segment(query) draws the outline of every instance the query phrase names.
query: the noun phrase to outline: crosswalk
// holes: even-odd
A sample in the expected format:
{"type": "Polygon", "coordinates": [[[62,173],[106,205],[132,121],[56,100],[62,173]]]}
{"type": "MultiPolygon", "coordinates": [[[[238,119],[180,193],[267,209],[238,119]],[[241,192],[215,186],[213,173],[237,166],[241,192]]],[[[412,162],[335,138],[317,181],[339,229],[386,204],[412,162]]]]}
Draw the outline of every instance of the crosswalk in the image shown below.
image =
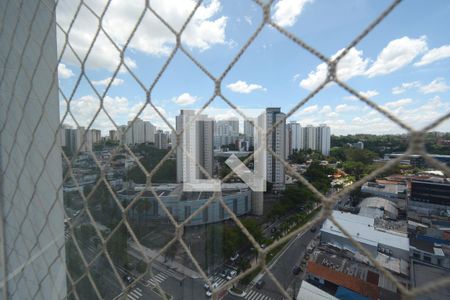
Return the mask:
{"type": "Polygon", "coordinates": [[[136,300],[142,297],[143,296],[142,291],[140,288],[136,287],[136,288],[130,290],[127,295],[127,299],[132,300],[136,300]]]}
{"type": "Polygon", "coordinates": [[[258,292],[254,290],[250,290],[244,297],[245,299],[250,300],[270,300],[273,299],[268,296],[258,292]]]}
{"type": "Polygon", "coordinates": [[[161,284],[162,282],[168,278],[168,277],[169,276],[164,273],[157,273],[159,274],[155,274],[151,279],[148,279],[144,285],[147,287],[153,287],[157,285],[157,284],[161,284]]]}
{"type": "Polygon", "coordinates": [[[220,277],[212,276],[214,277],[210,277],[209,279],[212,284],[216,283],[217,285],[216,289],[217,288],[219,288],[227,282],[227,280],[220,277]]]}

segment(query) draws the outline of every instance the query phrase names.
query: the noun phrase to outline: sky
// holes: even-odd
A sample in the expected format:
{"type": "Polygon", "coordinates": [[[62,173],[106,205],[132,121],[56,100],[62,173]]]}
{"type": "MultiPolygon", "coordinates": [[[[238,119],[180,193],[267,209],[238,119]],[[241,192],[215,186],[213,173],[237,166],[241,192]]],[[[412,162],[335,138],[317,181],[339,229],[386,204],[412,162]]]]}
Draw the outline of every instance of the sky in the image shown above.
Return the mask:
{"type": "MultiPolygon", "coordinates": [[[[145,9],[143,1],[112,0],[108,7],[100,0],[85,0],[88,7],[82,6],[73,22],[79,1],[63,0],[57,3],[57,40],[61,62],[58,68],[60,89],[61,117],[64,123],[75,125],[74,118],[80,126],[88,126],[95,116],[92,128],[101,129],[104,133],[118,125],[125,124],[140,112],[139,117],[166,131],[169,127],[150,105],[145,105],[148,90],[153,104],[172,126],[181,109],[199,109],[214,96],[215,84],[180,48],[174,53],[177,37],[152,11],[156,12],[175,32],[179,32],[195,5],[195,0],[153,0],[151,9],[145,9]],[[126,47],[122,58],[127,67],[120,65],[120,50],[126,47]],[[103,16],[98,36],[99,20],[93,13],[103,16]],[[106,93],[106,88],[115,72],[116,76],[106,93]],[[84,61],[84,77],[81,73],[80,61],[84,61]],[[70,102],[70,114],[66,114],[67,109],[66,100],[70,102]],[[103,98],[103,110],[99,111],[101,102],[103,98]]],[[[338,65],[337,74],[340,79],[414,128],[421,129],[439,117],[450,112],[450,2],[445,0],[423,1],[411,0],[402,2],[370,33],[344,56],[338,65]]],[[[327,65],[269,25],[266,25],[223,78],[221,92],[233,104],[242,109],[259,109],[267,107],[280,107],[286,114],[326,79],[327,65]]],[[[273,21],[327,57],[335,57],[393,2],[386,0],[281,0],[273,3],[270,16],[273,21]]],[[[180,39],[183,48],[215,78],[221,76],[261,23],[263,16],[262,9],[252,1],[236,0],[209,0],[200,5],[183,32],[180,39]]],[[[335,84],[329,84],[291,115],[288,121],[297,121],[302,125],[327,123],[335,135],[362,133],[378,134],[405,133],[403,129],[335,84]]],[[[210,104],[210,110],[231,108],[226,102],[216,97],[210,104]]],[[[450,119],[434,130],[450,131],[450,119]]]]}

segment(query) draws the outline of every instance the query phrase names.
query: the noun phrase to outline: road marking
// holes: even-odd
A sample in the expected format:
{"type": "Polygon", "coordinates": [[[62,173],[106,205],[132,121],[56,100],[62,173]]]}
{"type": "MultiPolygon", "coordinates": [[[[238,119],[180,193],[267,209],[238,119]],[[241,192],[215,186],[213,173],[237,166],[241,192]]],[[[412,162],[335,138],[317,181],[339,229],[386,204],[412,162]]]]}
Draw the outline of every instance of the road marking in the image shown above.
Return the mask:
{"type": "Polygon", "coordinates": [[[169,277],[165,274],[163,273],[159,273],[152,277],[152,278],[147,280],[147,282],[146,286],[156,286],[156,285],[161,283],[166,279],[169,277]]]}
{"type": "Polygon", "coordinates": [[[254,290],[251,290],[244,298],[248,300],[269,300],[272,299],[268,296],[258,292],[254,290]]]}

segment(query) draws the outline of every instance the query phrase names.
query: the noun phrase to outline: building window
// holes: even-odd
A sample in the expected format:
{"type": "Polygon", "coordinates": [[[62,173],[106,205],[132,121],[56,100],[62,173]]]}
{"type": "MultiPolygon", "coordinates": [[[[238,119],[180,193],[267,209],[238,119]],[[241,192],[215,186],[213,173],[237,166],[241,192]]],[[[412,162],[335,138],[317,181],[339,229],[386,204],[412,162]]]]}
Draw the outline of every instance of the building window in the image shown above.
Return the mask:
{"type": "Polygon", "coordinates": [[[187,219],[191,214],[191,207],[189,206],[185,206],[184,209],[184,219],[187,219]]]}
{"type": "Polygon", "coordinates": [[[416,251],[413,252],[413,257],[419,259],[420,259],[420,254],[416,251]]]}
{"type": "Polygon", "coordinates": [[[208,222],[208,217],[209,219],[208,212],[208,207],[206,207],[203,211],[203,222],[206,222],[204,223],[208,222]]]}
{"type": "Polygon", "coordinates": [[[224,208],[219,202],[219,217],[222,221],[225,217],[224,216],[224,208]]]}
{"type": "Polygon", "coordinates": [[[431,257],[427,255],[423,255],[425,256],[423,258],[425,262],[431,263],[431,257]]]}
{"type": "Polygon", "coordinates": [[[237,214],[237,199],[233,199],[233,213],[236,214],[237,214]]]}

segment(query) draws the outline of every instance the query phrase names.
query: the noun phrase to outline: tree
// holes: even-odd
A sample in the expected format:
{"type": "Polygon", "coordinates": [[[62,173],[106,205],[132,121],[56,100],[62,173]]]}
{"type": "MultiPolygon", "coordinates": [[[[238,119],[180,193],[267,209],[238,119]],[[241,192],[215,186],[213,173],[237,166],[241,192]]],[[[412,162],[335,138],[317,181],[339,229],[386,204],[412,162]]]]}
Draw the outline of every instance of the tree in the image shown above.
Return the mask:
{"type": "Polygon", "coordinates": [[[107,243],[107,249],[112,259],[116,264],[123,265],[127,264],[128,258],[127,248],[128,246],[127,242],[128,238],[128,232],[126,226],[122,223],[119,228],[113,233],[110,239],[107,243]]]}

